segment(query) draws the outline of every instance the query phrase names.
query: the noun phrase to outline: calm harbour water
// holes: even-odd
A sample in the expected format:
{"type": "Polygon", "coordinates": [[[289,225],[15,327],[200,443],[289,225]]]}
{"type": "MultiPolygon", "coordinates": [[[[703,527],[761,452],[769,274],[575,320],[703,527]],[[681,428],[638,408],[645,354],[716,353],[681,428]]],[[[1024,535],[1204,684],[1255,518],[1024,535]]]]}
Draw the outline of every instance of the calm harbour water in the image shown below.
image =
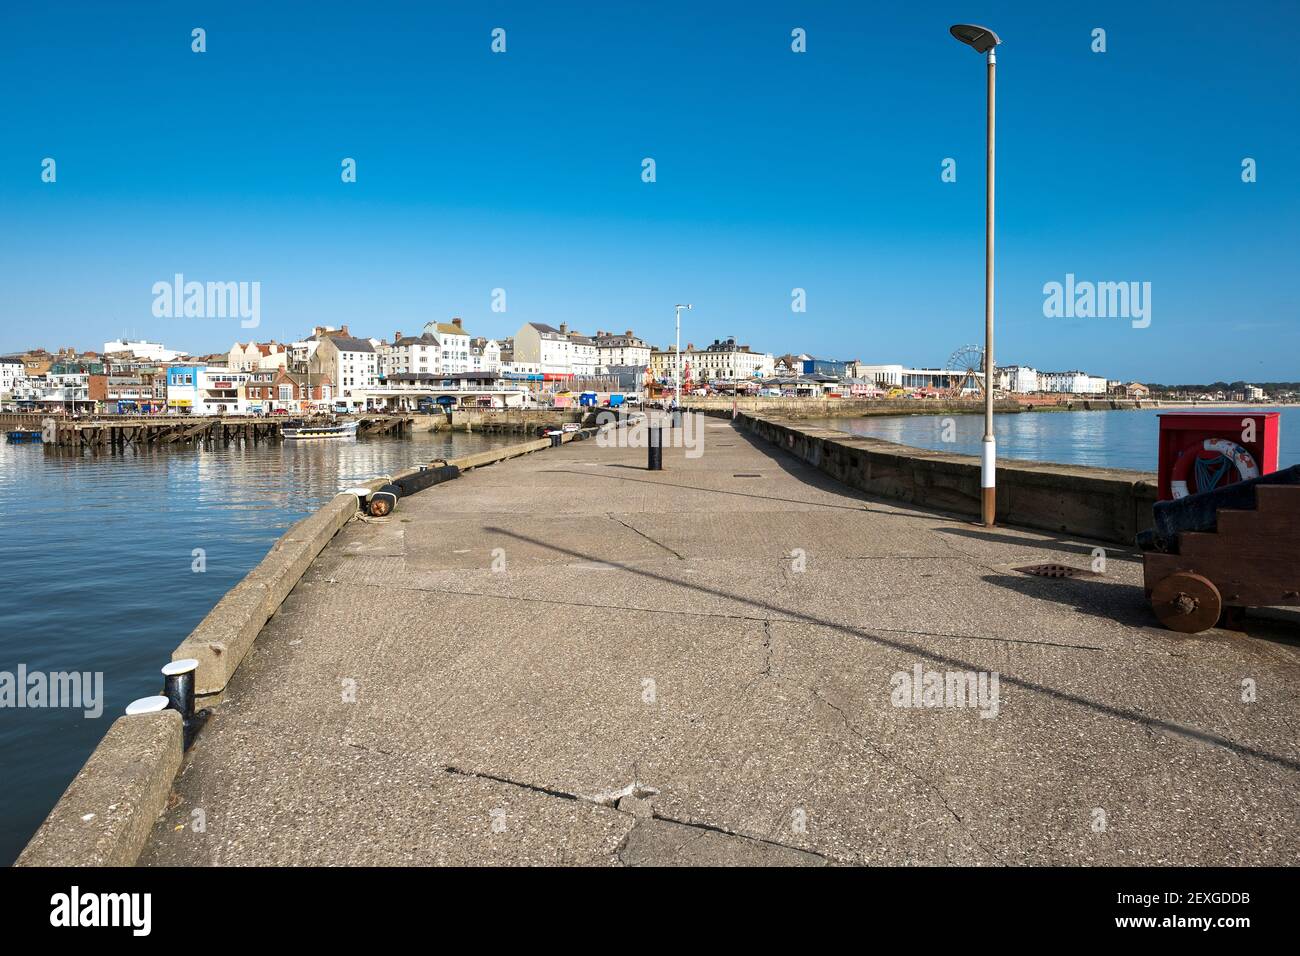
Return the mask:
{"type": "Polygon", "coordinates": [[[0,577],[7,591],[0,605],[0,671],[15,675],[21,663],[30,672],[103,672],[103,715],[88,720],[79,709],[0,707],[0,863],[11,863],[111,724],[132,699],[160,692],[160,670],[172,651],[230,587],[253,567],[288,526],[349,485],[435,458],[461,455],[522,439],[443,432],[405,438],[132,451],[94,456],[50,454],[39,445],[0,446],[0,577]],[[206,572],[191,571],[195,547],[206,551],[206,572]]]}
{"type": "MultiPolygon", "coordinates": [[[[995,415],[995,431],[998,457],[1148,471],[1157,471],[1159,414],[1177,411],[1168,408],[1113,411],[1044,412],[995,415]]],[[[978,415],[952,415],[954,441],[944,442],[944,416],[924,415],[821,420],[814,423],[820,426],[922,448],[979,456],[983,433],[983,417],[978,415]]],[[[1300,407],[1277,409],[1233,409],[1244,417],[1255,411],[1281,411],[1279,468],[1300,463],[1300,407]]],[[[1202,413],[1216,409],[1199,408],[1186,411],[1202,413]]]]}

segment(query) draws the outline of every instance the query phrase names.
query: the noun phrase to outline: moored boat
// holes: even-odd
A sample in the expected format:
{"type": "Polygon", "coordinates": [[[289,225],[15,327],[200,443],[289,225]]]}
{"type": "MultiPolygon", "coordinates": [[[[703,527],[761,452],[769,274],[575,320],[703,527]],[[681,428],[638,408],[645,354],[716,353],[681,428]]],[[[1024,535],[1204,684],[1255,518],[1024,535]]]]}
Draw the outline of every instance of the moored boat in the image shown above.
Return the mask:
{"type": "Polygon", "coordinates": [[[328,439],[355,438],[358,422],[354,421],[328,425],[315,425],[298,422],[286,422],[282,427],[282,437],[287,440],[328,439]]]}

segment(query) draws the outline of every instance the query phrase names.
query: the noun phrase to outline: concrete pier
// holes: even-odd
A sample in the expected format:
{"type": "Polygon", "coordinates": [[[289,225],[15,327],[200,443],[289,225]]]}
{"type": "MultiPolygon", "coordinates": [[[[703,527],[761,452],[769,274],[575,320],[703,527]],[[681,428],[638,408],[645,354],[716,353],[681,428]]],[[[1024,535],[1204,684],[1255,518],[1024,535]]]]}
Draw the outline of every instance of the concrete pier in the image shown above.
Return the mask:
{"type": "Polygon", "coordinates": [[[1293,625],[1255,618],[1244,635],[1215,630],[1190,638],[1160,629],[1144,600],[1137,556],[1107,544],[1102,576],[1043,580],[1012,569],[1051,561],[1089,569],[1096,542],[1009,528],[983,529],[964,519],[865,496],[727,421],[707,421],[701,457],[668,446],[662,472],[647,472],[645,447],[600,447],[594,438],[493,465],[403,499],[389,519],[350,522],[323,550],[257,638],[174,780],[172,795],[138,862],[148,865],[237,864],[1291,864],[1300,862],[1300,659],[1293,625]],[[924,694],[899,691],[917,673],[997,675],[993,706],[928,706],[924,694]]]}

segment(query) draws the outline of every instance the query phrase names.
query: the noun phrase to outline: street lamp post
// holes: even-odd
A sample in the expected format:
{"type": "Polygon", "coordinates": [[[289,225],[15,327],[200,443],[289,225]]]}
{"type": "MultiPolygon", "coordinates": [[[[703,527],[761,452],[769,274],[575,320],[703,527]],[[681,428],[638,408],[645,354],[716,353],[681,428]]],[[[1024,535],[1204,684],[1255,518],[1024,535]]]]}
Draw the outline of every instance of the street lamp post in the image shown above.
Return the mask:
{"type": "Polygon", "coordinates": [[[1001,42],[996,33],[985,27],[969,24],[959,24],[951,27],[950,32],[958,40],[972,47],[976,52],[987,55],[986,182],[986,269],[984,374],[985,422],[981,460],[981,516],[983,525],[994,526],[996,514],[996,494],[995,479],[996,445],[993,427],[994,359],[994,207],[996,47],[1001,42]]]}
{"type": "Polygon", "coordinates": [[[680,390],[681,386],[682,359],[680,345],[681,311],[684,309],[689,310],[693,309],[693,304],[678,304],[674,306],[676,313],[676,347],[674,374],[674,408],[681,408],[680,390]]]}

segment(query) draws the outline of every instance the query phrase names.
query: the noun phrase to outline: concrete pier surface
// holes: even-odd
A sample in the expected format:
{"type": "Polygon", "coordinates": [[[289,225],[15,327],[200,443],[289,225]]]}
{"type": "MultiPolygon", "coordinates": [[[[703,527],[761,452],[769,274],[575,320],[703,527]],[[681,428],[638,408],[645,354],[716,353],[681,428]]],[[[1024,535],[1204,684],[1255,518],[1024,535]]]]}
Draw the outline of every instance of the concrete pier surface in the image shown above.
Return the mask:
{"type": "Polygon", "coordinates": [[[1143,596],[1138,555],[1109,547],[1103,576],[1043,580],[1012,569],[1049,561],[1089,569],[1093,543],[997,527],[865,497],[724,421],[708,421],[700,458],[667,447],[662,472],[645,471],[645,448],[600,447],[593,439],[494,465],[402,500],[392,518],[351,522],[325,549],[262,632],[185,761],[140,864],[1297,864],[1300,856],[1300,661],[1294,620],[1251,619],[1247,634],[1176,635],[1157,626],[1143,596]],[[924,706],[958,701],[899,690],[918,671],[982,674],[990,706],[924,706]]]}

